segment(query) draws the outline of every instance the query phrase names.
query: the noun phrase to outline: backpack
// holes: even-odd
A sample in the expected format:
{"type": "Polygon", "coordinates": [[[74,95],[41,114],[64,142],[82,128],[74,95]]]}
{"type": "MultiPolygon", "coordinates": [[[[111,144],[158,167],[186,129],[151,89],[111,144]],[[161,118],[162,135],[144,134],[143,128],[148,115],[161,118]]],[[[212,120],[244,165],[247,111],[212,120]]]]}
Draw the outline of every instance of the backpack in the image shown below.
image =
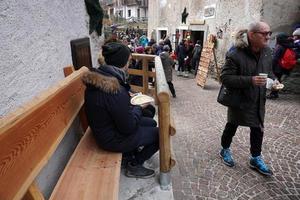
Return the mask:
{"type": "Polygon", "coordinates": [[[293,49],[287,48],[284,53],[281,59],[279,60],[280,66],[284,69],[288,70],[292,70],[295,66],[297,61],[296,58],[296,54],[293,49]]]}

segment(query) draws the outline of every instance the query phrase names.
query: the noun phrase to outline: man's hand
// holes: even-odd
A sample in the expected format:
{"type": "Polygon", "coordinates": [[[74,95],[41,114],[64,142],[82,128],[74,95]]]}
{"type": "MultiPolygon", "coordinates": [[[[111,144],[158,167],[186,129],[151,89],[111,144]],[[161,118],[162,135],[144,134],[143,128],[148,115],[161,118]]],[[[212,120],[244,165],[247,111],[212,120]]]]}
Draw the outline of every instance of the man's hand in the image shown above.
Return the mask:
{"type": "Polygon", "coordinates": [[[256,86],[262,86],[266,84],[267,78],[260,76],[253,76],[252,79],[252,84],[256,86]]]}

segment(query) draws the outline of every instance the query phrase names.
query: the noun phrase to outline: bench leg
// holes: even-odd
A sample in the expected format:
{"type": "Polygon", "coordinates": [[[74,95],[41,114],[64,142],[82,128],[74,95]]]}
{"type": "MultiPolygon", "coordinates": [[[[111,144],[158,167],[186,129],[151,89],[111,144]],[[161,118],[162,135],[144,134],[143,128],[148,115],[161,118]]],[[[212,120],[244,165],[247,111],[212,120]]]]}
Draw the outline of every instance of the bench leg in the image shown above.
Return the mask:
{"type": "Polygon", "coordinates": [[[160,186],[162,190],[170,190],[171,188],[171,176],[170,172],[164,173],[165,172],[160,172],[160,186]]]}

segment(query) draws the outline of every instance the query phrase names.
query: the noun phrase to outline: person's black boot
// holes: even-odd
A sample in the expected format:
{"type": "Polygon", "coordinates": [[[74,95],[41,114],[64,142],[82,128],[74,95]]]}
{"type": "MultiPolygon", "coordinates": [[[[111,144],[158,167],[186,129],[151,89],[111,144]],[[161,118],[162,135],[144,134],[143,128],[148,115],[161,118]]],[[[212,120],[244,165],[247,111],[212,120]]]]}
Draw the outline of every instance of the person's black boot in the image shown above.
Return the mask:
{"type": "Polygon", "coordinates": [[[128,163],[134,160],[134,156],[133,153],[123,153],[122,157],[121,168],[123,169],[127,168],[128,163]]]}
{"type": "Polygon", "coordinates": [[[128,177],[135,178],[149,178],[154,176],[155,175],[155,171],[150,169],[145,168],[142,164],[138,164],[134,165],[133,163],[128,163],[126,173],[125,175],[128,177]]]}

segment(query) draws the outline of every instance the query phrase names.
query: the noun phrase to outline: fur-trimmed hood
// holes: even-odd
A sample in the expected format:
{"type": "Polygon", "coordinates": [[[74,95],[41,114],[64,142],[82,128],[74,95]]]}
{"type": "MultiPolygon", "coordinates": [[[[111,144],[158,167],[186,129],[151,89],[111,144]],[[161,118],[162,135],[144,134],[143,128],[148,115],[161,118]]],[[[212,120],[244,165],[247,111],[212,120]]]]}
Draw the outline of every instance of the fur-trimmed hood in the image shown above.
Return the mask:
{"type": "Polygon", "coordinates": [[[105,93],[116,94],[119,90],[120,92],[120,84],[117,78],[104,75],[95,71],[89,71],[91,72],[87,72],[82,78],[83,83],[88,87],[93,87],[101,90],[105,92],[105,93]]]}
{"type": "Polygon", "coordinates": [[[243,30],[239,30],[236,34],[235,37],[234,46],[238,48],[247,48],[249,45],[247,33],[249,31],[246,29],[241,29],[243,30]]]}
{"type": "Polygon", "coordinates": [[[83,82],[87,87],[100,89],[101,90],[106,93],[115,94],[119,92],[121,88],[122,85],[126,88],[128,84],[126,82],[126,74],[122,69],[109,65],[102,65],[98,68],[91,68],[89,72],[82,77],[83,82]]]}

